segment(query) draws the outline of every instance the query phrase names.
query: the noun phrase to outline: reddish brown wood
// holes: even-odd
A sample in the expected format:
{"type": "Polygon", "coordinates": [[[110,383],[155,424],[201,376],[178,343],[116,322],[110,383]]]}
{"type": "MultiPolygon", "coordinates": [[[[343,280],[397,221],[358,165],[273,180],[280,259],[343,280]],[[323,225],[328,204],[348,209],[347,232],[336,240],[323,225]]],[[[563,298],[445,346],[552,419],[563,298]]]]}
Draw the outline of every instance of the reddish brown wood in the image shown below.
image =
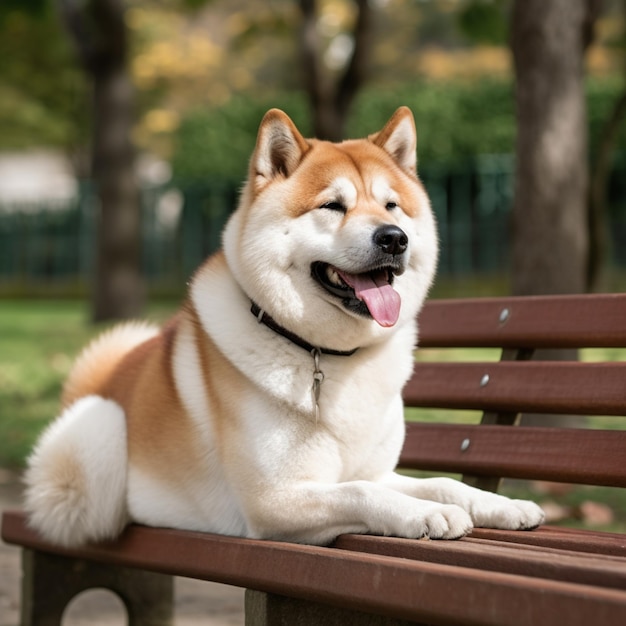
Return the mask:
{"type": "Polygon", "coordinates": [[[408,423],[406,438],[399,464],[403,468],[482,475],[495,475],[513,478],[536,479],[585,484],[626,487],[626,431],[610,431],[579,429],[539,428],[480,425],[463,425],[416,423],[408,423]]]}
{"type": "Polygon", "coordinates": [[[429,300],[419,316],[419,345],[426,347],[533,347],[537,348],[560,347],[626,347],[626,294],[592,294],[594,295],[546,296],[445,300],[429,300]],[[504,321],[500,321],[502,313],[505,309],[509,311],[504,321]]]}
{"type": "Polygon", "coordinates": [[[412,377],[405,389],[403,395],[408,406],[520,412],[610,415],[624,415],[626,411],[626,363],[591,363],[511,361],[492,363],[417,363],[412,377]]]}
{"type": "Polygon", "coordinates": [[[62,549],[48,544],[25,526],[23,514],[13,512],[3,514],[2,535],[7,542],[66,556],[221,582],[323,603],[436,624],[466,623],[499,626],[533,626],[558,622],[570,625],[597,623],[607,626],[621,626],[626,620],[626,591],[518,575],[341,550],[263,541],[247,540],[201,533],[129,526],[118,542],[89,546],[79,550],[62,549]]]}
{"type": "Polygon", "coordinates": [[[557,527],[544,526],[531,533],[521,533],[514,531],[487,529],[474,529],[471,536],[477,538],[501,542],[522,543],[543,548],[554,548],[584,553],[600,555],[607,557],[626,557],[626,535],[617,533],[597,532],[586,529],[573,529],[557,527]]]}
{"type": "Polygon", "coordinates": [[[524,543],[524,535],[533,533],[517,533],[521,535],[520,543],[508,543],[490,539],[465,538],[459,541],[442,543],[428,540],[409,540],[396,538],[361,535],[343,535],[336,540],[335,547],[348,550],[410,559],[521,575],[622,589],[626,589],[626,557],[605,558],[566,550],[546,547],[542,549],[524,543]]]}

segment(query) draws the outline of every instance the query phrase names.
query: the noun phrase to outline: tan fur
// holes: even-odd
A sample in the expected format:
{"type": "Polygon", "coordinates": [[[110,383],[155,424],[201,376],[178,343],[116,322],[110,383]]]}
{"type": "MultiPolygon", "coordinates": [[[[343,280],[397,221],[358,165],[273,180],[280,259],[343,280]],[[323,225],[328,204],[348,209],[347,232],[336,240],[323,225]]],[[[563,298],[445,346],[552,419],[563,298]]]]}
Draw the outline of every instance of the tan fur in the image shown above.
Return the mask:
{"type": "Polygon", "coordinates": [[[190,431],[172,379],[170,362],[173,343],[181,316],[174,318],[160,333],[156,327],[134,323],[122,324],[105,333],[88,346],[78,359],[65,385],[62,400],[64,406],[69,406],[78,398],[89,395],[97,395],[114,400],[123,408],[127,416],[129,457],[140,466],[145,466],[167,478],[169,471],[159,472],[160,468],[168,465],[167,459],[160,459],[161,455],[169,450],[175,455],[181,447],[193,449],[193,435],[190,431]],[[163,416],[158,420],[153,419],[155,415],[163,416]]]}
{"type": "MultiPolygon", "coordinates": [[[[78,361],[76,370],[68,382],[73,393],[83,395],[95,394],[115,401],[122,407],[127,417],[128,456],[132,463],[164,481],[175,484],[185,479],[201,464],[202,451],[199,447],[193,427],[178,395],[172,372],[173,351],[177,336],[182,327],[192,331],[199,346],[207,399],[212,406],[218,447],[225,422],[232,429],[236,423],[236,412],[231,399],[237,397],[237,376],[229,362],[223,357],[203,330],[193,307],[188,302],[171,321],[156,335],[136,345],[125,354],[120,353],[118,344],[119,334],[115,328],[95,342],[78,361]]],[[[214,264],[224,263],[222,255],[216,255],[209,263],[214,264]]],[[[68,401],[75,399],[67,392],[68,401]]]]}
{"type": "Polygon", "coordinates": [[[157,328],[145,323],[131,322],[117,326],[101,335],[85,348],[76,361],[64,385],[61,401],[64,408],[68,407],[80,397],[99,393],[123,358],[131,349],[159,333],[157,328]]]}

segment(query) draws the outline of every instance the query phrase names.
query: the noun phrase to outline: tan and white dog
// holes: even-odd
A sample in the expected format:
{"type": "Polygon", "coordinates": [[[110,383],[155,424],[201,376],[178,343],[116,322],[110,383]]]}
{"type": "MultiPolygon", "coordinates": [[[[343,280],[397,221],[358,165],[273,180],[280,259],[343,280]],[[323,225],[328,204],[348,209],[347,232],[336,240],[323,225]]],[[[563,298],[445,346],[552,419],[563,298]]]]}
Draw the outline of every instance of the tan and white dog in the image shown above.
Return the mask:
{"type": "Polygon", "coordinates": [[[401,107],[380,132],[365,139],[334,143],[304,139],[285,113],[271,109],[262,121],[240,205],[225,228],[222,251],[209,258],[192,279],[187,300],[176,317],[161,330],[147,325],[125,324],[97,339],[78,359],[64,389],[63,413],[43,434],[28,463],[26,505],[31,525],[52,542],[71,545],[115,537],[128,522],[324,545],[341,533],[368,533],[404,537],[459,538],[475,525],[511,529],[533,528],[543,521],[543,512],[534,504],[480,491],[448,478],[417,480],[394,473],[404,435],[402,388],[412,371],[417,315],[433,278],[437,256],[437,236],[428,198],[416,175],[416,136],[412,113],[401,107]]]}

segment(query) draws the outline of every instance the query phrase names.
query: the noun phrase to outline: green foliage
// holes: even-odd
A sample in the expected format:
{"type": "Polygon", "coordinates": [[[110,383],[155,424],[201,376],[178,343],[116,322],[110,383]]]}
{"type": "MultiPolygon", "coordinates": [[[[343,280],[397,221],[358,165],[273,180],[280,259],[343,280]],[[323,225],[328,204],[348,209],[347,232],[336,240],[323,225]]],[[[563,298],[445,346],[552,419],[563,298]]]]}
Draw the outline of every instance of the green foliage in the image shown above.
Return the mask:
{"type": "Polygon", "coordinates": [[[0,23],[11,13],[17,11],[26,13],[35,16],[41,16],[46,14],[50,8],[48,0],[4,0],[0,6],[0,23]]]}
{"type": "Polygon", "coordinates": [[[259,124],[264,114],[269,108],[278,107],[286,111],[305,133],[308,129],[308,118],[304,96],[293,93],[284,93],[273,99],[254,99],[242,96],[235,96],[221,107],[192,112],[183,120],[175,140],[175,148],[172,164],[175,177],[181,181],[214,178],[240,180],[245,177],[249,158],[255,144],[259,124]]]}
{"type": "Polygon", "coordinates": [[[414,113],[418,136],[418,157],[420,162],[453,165],[472,158],[480,154],[512,152],[514,148],[515,130],[514,108],[512,86],[508,81],[483,81],[478,83],[417,83],[405,86],[395,91],[380,92],[365,90],[360,96],[355,107],[349,128],[350,136],[364,136],[380,128],[398,106],[407,105],[414,113]]]}
{"type": "MultiPolygon", "coordinates": [[[[418,157],[421,164],[453,167],[485,154],[510,154],[514,152],[516,131],[513,81],[501,79],[494,79],[477,82],[417,82],[388,90],[372,87],[362,91],[355,104],[348,125],[348,136],[353,137],[365,136],[381,128],[398,106],[408,105],[415,115],[418,137],[418,157]]],[[[184,119],[176,138],[173,168],[179,181],[216,177],[240,180],[245,176],[248,160],[254,145],[259,122],[267,109],[273,107],[283,108],[294,120],[305,135],[311,132],[305,95],[293,92],[280,94],[273,98],[255,99],[237,96],[221,107],[195,111],[184,119]]],[[[590,138],[592,149],[601,127],[623,86],[619,79],[593,79],[587,85],[590,138]]],[[[626,126],[622,131],[618,147],[626,148],[626,126]]]]}
{"type": "MultiPolygon", "coordinates": [[[[511,83],[491,81],[474,84],[419,83],[391,90],[368,89],[362,92],[356,103],[348,125],[348,136],[353,137],[365,136],[382,128],[396,108],[407,104],[415,115],[418,134],[418,152],[421,163],[455,164],[483,153],[511,153],[514,147],[515,126],[511,83]]],[[[185,118],[176,139],[173,166],[176,177],[184,180],[215,177],[239,179],[244,178],[250,153],[254,146],[259,123],[265,111],[274,106],[285,109],[306,136],[310,131],[309,117],[304,95],[291,93],[260,101],[237,97],[220,108],[197,111],[185,118]]]]}
{"type": "Polygon", "coordinates": [[[508,27],[506,15],[506,9],[509,2],[501,0],[492,1],[480,0],[473,0],[461,9],[457,19],[461,31],[472,43],[496,45],[503,45],[507,43],[508,27]]]}
{"type": "MultiPolygon", "coordinates": [[[[587,108],[589,124],[590,149],[593,155],[597,147],[598,141],[602,132],[603,126],[608,118],[620,94],[626,87],[623,80],[617,77],[612,78],[589,80],[587,83],[587,108]]],[[[623,120],[618,134],[616,146],[617,150],[622,151],[626,151],[626,121],[623,120]]]]}
{"type": "Polygon", "coordinates": [[[180,4],[184,8],[191,10],[198,10],[204,7],[209,4],[210,4],[211,0],[181,0],[180,4]]]}
{"type": "Polygon", "coordinates": [[[78,143],[84,139],[86,132],[86,92],[80,71],[75,64],[73,52],[50,4],[33,0],[22,3],[18,1],[3,6],[0,15],[0,72],[0,149],[12,149],[38,145],[68,146],[78,143]]]}

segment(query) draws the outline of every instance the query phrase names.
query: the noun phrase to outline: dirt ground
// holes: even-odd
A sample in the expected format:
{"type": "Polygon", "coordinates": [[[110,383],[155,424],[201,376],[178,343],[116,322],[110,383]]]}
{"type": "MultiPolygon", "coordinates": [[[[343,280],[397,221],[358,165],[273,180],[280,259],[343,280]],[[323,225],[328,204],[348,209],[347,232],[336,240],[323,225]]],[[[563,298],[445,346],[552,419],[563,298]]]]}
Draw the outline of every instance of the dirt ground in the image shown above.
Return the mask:
{"type": "MultiPolygon", "coordinates": [[[[240,626],[244,624],[243,604],[244,590],[232,587],[182,578],[175,578],[175,626],[240,626]]],[[[111,593],[103,590],[95,590],[81,595],[70,604],[64,618],[64,626],[122,626],[127,623],[125,612],[120,600],[111,593]]],[[[19,622],[20,588],[20,556],[19,549],[0,542],[0,626],[17,626],[19,622]]],[[[20,508],[21,489],[18,474],[0,468],[0,510],[20,508]]]]}

